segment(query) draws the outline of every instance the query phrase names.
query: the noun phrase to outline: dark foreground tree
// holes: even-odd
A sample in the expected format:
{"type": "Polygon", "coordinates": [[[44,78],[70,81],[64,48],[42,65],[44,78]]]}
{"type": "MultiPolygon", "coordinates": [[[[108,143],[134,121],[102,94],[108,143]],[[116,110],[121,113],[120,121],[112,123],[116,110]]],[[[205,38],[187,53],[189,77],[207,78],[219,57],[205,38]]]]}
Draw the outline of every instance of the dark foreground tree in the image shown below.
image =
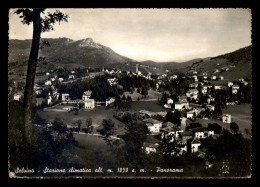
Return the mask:
{"type": "Polygon", "coordinates": [[[27,71],[26,84],[24,92],[24,125],[23,136],[24,140],[30,143],[32,139],[32,107],[33,91],[36,71],[38,55],[40,42],[41,32],[47,32],[53,30],[53,25],[58,22],[64,21],[68,22],[68,16],[57,10],[53,13],[47,12],[47,16],[45,13],[45,8],[37,8],[31,9],[25,8],[27,9],[19,9],[15,11],[15,15],[17,13],[22,20],[21,23],[29,25],[33,22],[33,33],[31,49],[29,58],[28,63],[27,71]]]}

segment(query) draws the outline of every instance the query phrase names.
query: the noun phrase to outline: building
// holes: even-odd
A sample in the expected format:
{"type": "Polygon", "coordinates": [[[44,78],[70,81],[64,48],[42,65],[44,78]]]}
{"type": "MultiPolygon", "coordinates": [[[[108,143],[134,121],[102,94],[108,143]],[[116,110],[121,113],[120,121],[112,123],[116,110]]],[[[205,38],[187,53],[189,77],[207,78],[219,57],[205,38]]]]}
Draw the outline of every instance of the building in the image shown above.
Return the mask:
{"type": "Polygon", "coordinates": [[[169,76],[169,80],[172,80],[177,79],[177,75],[171,75],[173,76],[169,76]]]}
{"type": "Polygon", "coordinates": [[[159,145],[158,143],[150,143],[144,142],[142,149],[144,150],[146,154],[155,153],[157,148],[159,145]]]}
{"type": "Polygon", "coordinates": [[[173,104],[173,99],[169,98],[167,98],[167,104],[169,105],[173,104]]]}
{"type": "Polygon", "coordinates": [[[219,76],[219,77],[220,80],[224,80],[224,77],[223,76],[219,76]]]}
{"type": "Polygon", "coordinates": [[[189,119],[194,119],[195,117],[195,112],[194,111],[190,111],[186,113],[186,117],[189,119]]]}
{"type": "Polygon", "coordinates": [[[171,142],[172,141],[174,141],[174,138],[178,138],[179,137],[179,133],[183,132],[183,130],[181,130],[181,128],[174,124],[170,122],[166,122],[162,124],[161,132],[162,133],[161,136],[162,139],[167,137],[172,136],[171,142]]]}
{"type": "Polygon", "coordinates": [[[45,85],[52,85],[51,81],[50,80],[46,80],[45,83],[45,85]]]}
{"type": "Polygon", "coordinates": [[[143,120],[147,126],[150,132],[153,133],[159,133],[162,126],[162,122],[159,121],[151,118],[150,118],[143,120]]]}
{"type": "Polygon", "coordinates": [[[206,138],[210,136],[213,136],[214,134],[214,130],[209,130],[208,128],[200,127],[199,128],[195,128],[191,130],[194,134],[195,138],[201,139],[202,137],[202,139],[206,138]]]}
{"type": "Polygon", "coordinates": [[[52,103],[52,99],[50,95],[49,94],[46,98],[46,101],[47,105],[53,104],[52,103]]]}
{"type": "Polygon", "coordinates": [[[233,86],[233,82],[229,82],[227,83],[228,87],[229,87],[233,86]]]}
{"type": "Polygon", "coordinates": [[[115,76],[114,78],[107,79],[107,80],[111,87],[112,86],[116,86],[118,84],[118,80],[115,76]]]}
{"type": "Polygon", "coordinates": [[[185,144],[183,145],[187,144],[187,141],[192,138],[193,138],[193,133],[189,131],[185,131],[180,133],[180,138],[181,144],[185,144]]]}
{"type": "Polygon", "coordinates": [[[216,76],[212,76],[211,78],[212,80],[216,80],[216,76]]]}
{"type": "Polygon", "coordinates": [[[114,103],[115,102],[115,98],[114,97],[110,97],[106,99],[106,107],[114,103]]]}
{"type": "Polygon", "coordinates": [[[216,85],[214,87],[215,90],[219,90],[222,89],[222,86],[216,85]]]}
{"type": "Polygon", "coordinates": [[[22,93],[15,93],[14,96],[14,100],[19,101],[22,99],[23,95],[22,93]]]}
{"type": "Polygon", "coordinates": [[[189,103],[187,102],[176,102],[175,105],[175,109],[181,111],[182,111],[189,108],[189,103]]]}
{"type": "Polygon", "coordinates": [[[237,85],[233,85],[232,88],[232,94],[237,94],[238,91],[240,87],[238,86],[240,85],[235,84],[237,85]]]}
{"type": "Polygon", "coordinates": [[[68,93],[63,93],[62,96],[62,101],[66,101],[70,100],[69,95],[68,93]]]}
{"type": "Polygon", "coordinates": [[[231,115],[227,114],[224,114],[222,117],[222,122],[225,123],[231,123],[231,115]]]}
{"type": "Polygon", "coordinates": [[[58,81],[61,82],[65,79],[62,78],[58,78],[58,81]]]}
{"type": "Polygon", "coordinates": [[[196,75],[191,76],[193,77],[195,81],[198,81],[198,79],[196,75]]]}
{"type": "Polygon", "coordinates": [[[199,148],[201,145],[201,143],[199,139],[195,138],[191,141],[191,151],[192,153],[197,152],[198,152],[199,148]]]}
{"type": "Polygon", "coordinates": [[[84,103],[84,108],[87,109],[91,109],[95,108],[95,103],[94,99],[90,99],[92,91],[88,91],[90,90],[86,91],[83,93],[82,99],[84,103]]]}

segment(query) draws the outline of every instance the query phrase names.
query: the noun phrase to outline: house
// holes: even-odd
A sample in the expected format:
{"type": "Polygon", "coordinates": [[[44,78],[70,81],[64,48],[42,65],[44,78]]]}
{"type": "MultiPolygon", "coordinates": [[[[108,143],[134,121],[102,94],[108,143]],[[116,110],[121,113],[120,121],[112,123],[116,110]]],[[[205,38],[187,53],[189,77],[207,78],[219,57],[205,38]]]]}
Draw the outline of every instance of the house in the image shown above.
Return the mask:
{"type": "Polygon", "coordinates": [[[207,92],[207,86],[203,86],[201,92],[204,94],[208,93],[207,92]]]}
{"type": "Polygon", "coordinates": [[[201,145],[201,143],[199,139],[195,138],[191,141],[191,151],[192,153],[197,152],[198,152],[199,148],[201,145]]]}
{"type": "Polygon", "coordinates": [[[227,83],[228,87],[229,87],[233,86],[233,82],[229,82],[227,83]]]}
{"type": "Polygon", "coordinates": [[[197,88],[198,87],[198,83],[192,83],[188,86],[191,88],[197,88]]]}
{"type": "Polygon", "coordinates": [[[192,99],[192,98],[196,100],[198,97],[198,93],[200,92],[196,89],[190,89],[190,90],[186,92],[186,96],[192,99]]]}
{"type": "Polygon", "coordinates": [[[42,89],[38,89],[34,92],[38,95],[40,95],[42,93],[42,89]]]}
{"type": "Polygon", "coordinates": [[[58,81],[61,82],[65,79],[62,78],[58,78],[58,81]]]}
{"type": "Polygon", "coordinates": [[[225,123],[231,123],[231,115],[227,114],[223,114],[222,118],[222,122],[225,123]]]}
{"type": "Polygon", "coordinates": [[[55,80],[55,78],[51,78],[51,82],[54,82],[55,80]]]}
{"type": "Polygon", "coordinates": [[[155,153],[157,148],[159,145],[158,143],[150,143],[144,142],[142,149],[144,150],[146,154],[155,153]]]}
{"type": "Polygon", "coordinates": [[[222,89],[222,86],[216,85],[214,87],[215,90],[219,90],[222,89]]]}
{"type": "Polygon", "coordinates": [[[195,138],[201,139],[202,137],[202,139],[206,138],[210,136],[213,136],[214,134],[214,130],[211,130],[207,128],[201,127],[197,127],[199,128],[195,128],[191,130],[194,134],[195,138]]]}
{"type": "Polygon", "coordinates": [[[196,75],[191,76],[193,77],[195,81],[198,81],[198,79],[196,75]]]}
{"type": "Polygon", "coordinates": [[[115,102],[115,98],[114,97],[110,97],[106,99],[106,107],[114,103],[115,102]]]}
{"type": "Polygon", "coordinates": [[[212,80],[216,80],[216,76],[212,76],[211,78],[212,80]]]}
{"type": "Polygon", "coordinates": [[[150,118],[143,120],[147,126],[150,132],[153,133],[159,133],[162,126],[162,122],[159,121],[151,118],[150,118]]]}
{"type": "Polygon", "coordinates": [[[69,98],[69,94],[67,93],[63,93],[62,96],[62,101],[67,101],[71,98],[69,98]]]}
{"type": "Polygon", "coordinates": [[[210,104],[210,103],[215,101],[215,98],[213,96],[212,98],[210,94],[207,99],[207,103],[210,104]]]}
{"type": "Polygon", "coordinates": [[[20,93],[15,93],[14,96],[14,100],[19,101],[20,101],[23,96],[23,94],[19,92],[20,93]]]}
{"type": "Polygon", "coordinates": [[[194,119],[195,117],[194,111],[190,111],[186,113],[186,117],[189,119],[194,119]]]}
{"type": "Polygon", "coordinates": [[[176,102],[175,105],[175,109],[181,111],[182,111],[189,108],[189,103],[187,102],[176,102]]]}
{"type": "Polygon", "coordinates": [[[238,91],[240,87],[238,86],[240,85],[235,84],[237,85],[233,85],[232,88],[232,94],[237,94],[238,91]]]}
{"type": "Polygon", "coordinates": [[[75,76],[73,75],[69,75],[69,78],[67,79],[75,79],[75,76]]]}
{"type": "Polygon", "coordinates": [[[167,104],[169,105],[173,104],[173,99],[169,98],[167,98],[167,104]]]}
{"type": "Polygon", "coordinates": [[[173,76],[169,76],[169,80],[172,80],[177,79],[177,75],[171,75],[173,76]]]}
{"type": "Polygon", "coordinates": [[[162,132],[161,137],[162,139],[168,137],[168,136],[172,136],[171,142],[172,140],[173,142],[174,138],[178,138],[179,137],[179,133],[183,132],[184,131],[179,128],[181,127],[176,127],[178,126],[170,122],[166,122],[162,124],[162,127],[160,131],[162,132]]]}
{"type": "Polygon", "coordinates": [[[220,80],[224,80],[224,77],[223,76],[219,76],[219,77],[220,80]]]}
{"type": "Polygon", "coordinates": [[[48,72],[46,72],[46,75],[49,76],[51,74],[48,72]]]}
{"type": "Polygon", "coordinates": [[[87,109],[91,109],[95,108],[95,103],[94,99],[90,99],[92,91],[88,90],[84,92],[82,98],[82,99],[84,103],[84,108],[87,109]]]}
{"type": "Polygon", "coordinates": [[[206,80],[207,80],[207,76],[203,76],[203,79],[206,80]]]}
{"type": "Polygon", "coordinates": [[[51,81],[50,80],[46,80],[45,83],[45,85],[52,85],[51,81]]]}
{"type": "Polygon", "coordinates": [[[49,105],[52,103],[52,99],[50,95],[49,94],[46,98],[46,102],[48,106],[49,105]]]}
{"type": "Polygon", "coordinates": [[[215,110],[215,106],[213,105],[206,105],[206,108],[210,110],[210,111],[214,111],[215,110]]]}
{"type": "Polygon", "coordinates": [[[110,86],[114,86],[118,84],[118,80],[115,76],[114,78],[107,79],[107,80],[110,85],[110,86]]]}

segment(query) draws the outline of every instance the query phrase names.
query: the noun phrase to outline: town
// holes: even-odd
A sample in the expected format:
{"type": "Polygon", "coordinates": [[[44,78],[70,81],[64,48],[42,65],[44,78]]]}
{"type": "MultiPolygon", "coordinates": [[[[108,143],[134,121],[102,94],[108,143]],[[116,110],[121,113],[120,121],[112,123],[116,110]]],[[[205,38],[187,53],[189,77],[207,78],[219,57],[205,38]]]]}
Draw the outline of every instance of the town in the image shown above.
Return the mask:
{"type": "MultiPolygon", "coordinates": [[[[237,119],[236,114],[226,112],[228,107],[244,105],[251,102],[250,90],[252,85],[246,80],[242,78],[234,81],[224,81],[225,77],[216,75],[220,72],[217,68],[211,77],[205,72],[200,72],[192,71],[185,73],[173,73],[167,70],[164,74],[154,74],[139,71],[137,63],[135,72],[129,71],[122,71],[118,69],[96,68],[87,68],[83,69],[77,68],[70,70],[64,68],[60,69],[56,69],[46,72],[37,72],[38,80],[34,87],[34,106],[37,111],[34,123],[35,127],[42,128],[49,128],[53,125],[53,121],[58,116],[68,116],[64,118],[68,131],[72,132],[76,140],[85,142],[84,137],[103,137],[107,135],[103,133],[102,128],[109,128],[107,124],[112,123],[111,128],[117,128],[110,134],[106,137],[113,141],[117,140],[121,140],[125,132],[125,118],[133,115],[138,122],[146,125],[148,131],[142,146],[142,151],[148,155],[158,152],[161,142],[172,144],[172,148],[170,148],[170,155],[180,156],[187,153],[196,155],[201,158],[205,158],[205,153],[202,145],[206,138],[210,138],[217,139],[225,128],[232,133],[236,133],[240,130],[244,137],[250,137],[250,126],[242,126],[232,118],[237,119]],[[97,115],[101,113],[105,115],[97,115]]],[[[20,82],[9,82],[9,88],[11,99],[16,102],[22,102],[24,85],[20,82]]],[[[214,164],[208,161],[204,167],[209,168],[214,164]]],[[[220,71],[229,71],[229,68],[225,67],[220,71]]]]}

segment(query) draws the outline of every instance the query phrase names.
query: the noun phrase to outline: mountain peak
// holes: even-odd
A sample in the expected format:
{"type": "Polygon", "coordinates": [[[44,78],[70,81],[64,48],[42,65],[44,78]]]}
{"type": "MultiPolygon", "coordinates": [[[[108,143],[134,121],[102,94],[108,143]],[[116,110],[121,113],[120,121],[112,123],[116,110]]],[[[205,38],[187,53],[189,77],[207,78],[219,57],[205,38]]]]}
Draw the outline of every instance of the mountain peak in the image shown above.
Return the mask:
{"type": "Polygon", "coordinates": [[[102,48],[99,44],[95,43],[93,39],[91,38],[88,38],[80,40],[79,47],[87,47],[98,48],[102,48]]]}

